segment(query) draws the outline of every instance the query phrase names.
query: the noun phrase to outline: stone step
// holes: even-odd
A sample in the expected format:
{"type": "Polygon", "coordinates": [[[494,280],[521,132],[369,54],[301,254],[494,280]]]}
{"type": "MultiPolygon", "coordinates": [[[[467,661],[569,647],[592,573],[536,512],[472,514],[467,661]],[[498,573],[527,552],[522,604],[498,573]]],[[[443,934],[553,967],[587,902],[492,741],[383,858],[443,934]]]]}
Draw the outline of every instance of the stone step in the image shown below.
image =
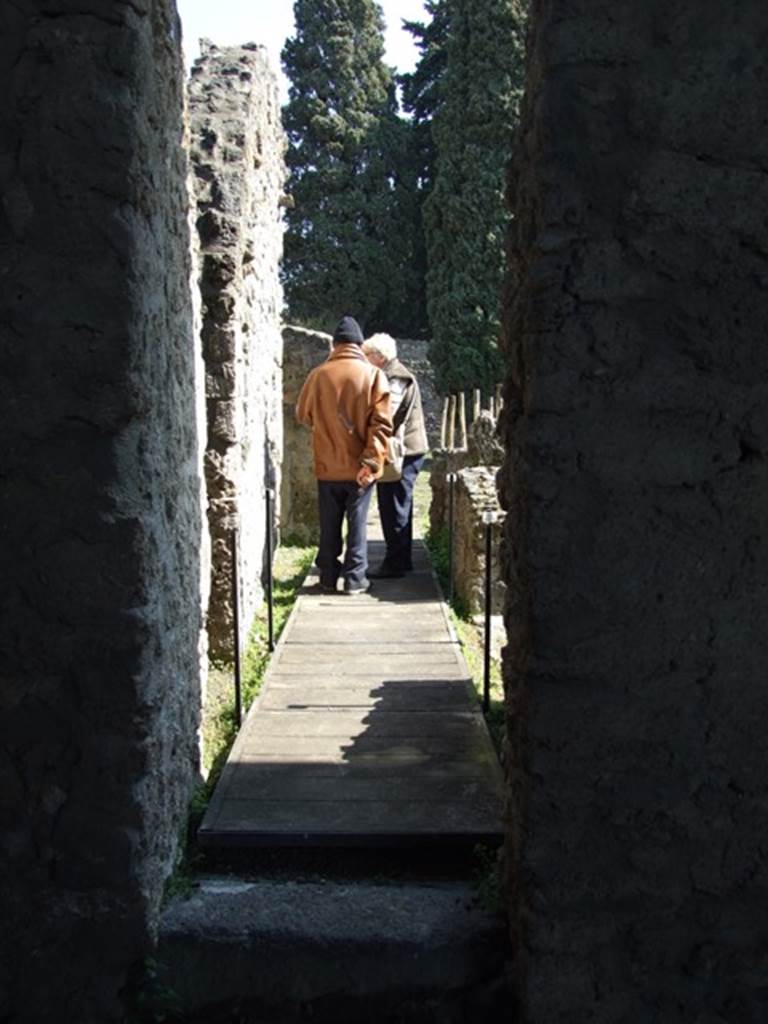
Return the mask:
{"type": "Polygon", "coordinates": [[[509,951],[505,918],[481,905],[476,887],[464,880],[432,883],[246,880],[238,878],[201,878],[190,898],[173,900],[162,917],[159,940],[157,985],[185,1021],[211,1023],[233,1019],[278,1024],[310,1019],[316,1024],[389,1020],[401,1022],[433,1021],[437,1024],[508,1019],[510,999],[505,980],[509,951]],[[236,1019],[227,1015],[237,1009],[236,1019]]]}

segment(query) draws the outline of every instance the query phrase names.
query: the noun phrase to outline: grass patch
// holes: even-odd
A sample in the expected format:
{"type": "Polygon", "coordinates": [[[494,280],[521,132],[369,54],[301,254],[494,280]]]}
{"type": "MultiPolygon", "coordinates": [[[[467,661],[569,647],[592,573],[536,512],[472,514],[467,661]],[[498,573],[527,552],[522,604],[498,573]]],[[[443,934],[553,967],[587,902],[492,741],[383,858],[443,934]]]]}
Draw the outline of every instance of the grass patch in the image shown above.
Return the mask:
{"type": "MultiPolygon", "coordinates": [[[[208,693],[202,726],[202,759],[207,782],[204,789],[211,791],[217,780],[237,731],[234,692],[234,670],[231,665],[211,664],[209,672],[208,693]]],[[[295,601],[297,593],[313,561],[316,548],[283,545],[275,553],[273,569],[273,604],[275,641],[279,638],[295,601]]],[[[268,648],[268,626],[266,603],[256,617],[245,645],[241,660],[241,680],[244,711],[248,709],[260,691],[271,654],[268,648]]]]}
{"type": "MultiPolygon", "coordinates": [[[[448,604],[450,615],[478,696],[478,700],[482,701],[484,674],[484,631],[481,617],[479,623],[472,618],[463,601],[455,594],[452,600],[448,601],[449,541],[447,528],[433,533],[427,529],[424,538],[436,574],[448,604]]],[[[500,660],[492,655],[490,665],[490,706],[485,718],[497,751],[501,753],[505,732],[504,697],[500,660]]]]}
{"type": "MultiPolygon", "coordinates": [[[[211,662],[209,669],[207,695],[202,720],[202,762],[205,780],[197,789],[190,803],[185,835],[180,843],[176,867],[165,884],[164,903],[176,896],[188,896],[194,889],[194,874],[203,859],[195,845],[194,836],[212,795],[238,730],[235,707],[234,666],[211,662]]],[[[274,637],[278,639],[296,600],[296,596],[312,563],[316,548],[282,545],[275,554],[273,569],[273,591],[274,637]]],[[[241,657],[241,680],[244,714],[259,694],[271,655],[268,645],[268,616],[266,603],[256,616],[241,657]]]]}

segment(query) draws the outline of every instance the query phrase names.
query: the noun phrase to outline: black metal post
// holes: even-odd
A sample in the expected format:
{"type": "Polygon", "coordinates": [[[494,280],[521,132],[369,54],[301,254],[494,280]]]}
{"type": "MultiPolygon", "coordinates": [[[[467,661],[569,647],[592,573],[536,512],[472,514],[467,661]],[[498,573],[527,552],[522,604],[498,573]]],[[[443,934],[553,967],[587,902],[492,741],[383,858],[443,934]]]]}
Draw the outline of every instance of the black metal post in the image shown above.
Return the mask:
{"type": "Polygon", "coordinates": [[[483,710],[487,713],[490,708],[490,673],[491,651],[491,556],[492,546],[492,533],[494,516],[493,512],[486,512],[484,516],[485,528],[485,597],[484,620],[484,664],[483,687],[483,710]]]}
{"type": "Polygon", "coordinates": [[[268,648],[271,653],[275,650],[274,637],[273,577],[273,535],[272,506],[273,492],[271,488],[266,488],[266,536],[267,558],[267,598],[268,620],[268,648]]]}
{"type": "Polygon", "coordinates": [[[453,554],[454,514],[454,489],[455,473],[447,472],[449,505],[448,516],[448,601],[451,605],[453,601],[454,582],[453,579],[453,554]]]}
{"type": "Polygon", "coordinates": [[[238,560],[237,530],[233,528],[231,532],[231,570],[233,617],[234,674],[235,690],[235,713],[237,726],[240,727],[242,723],[242,699],[241,676],[240,645],[239,599],[238,560]]]}

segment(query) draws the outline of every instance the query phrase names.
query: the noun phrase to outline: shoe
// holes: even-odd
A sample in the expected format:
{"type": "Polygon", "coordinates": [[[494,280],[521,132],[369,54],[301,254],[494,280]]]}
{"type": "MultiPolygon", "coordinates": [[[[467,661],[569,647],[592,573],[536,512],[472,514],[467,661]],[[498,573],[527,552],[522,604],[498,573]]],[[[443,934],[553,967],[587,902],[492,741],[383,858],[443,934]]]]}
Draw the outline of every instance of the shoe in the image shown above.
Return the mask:
{"type": "Polygon", "coordinates": [[[337,587],[336,580],[332,583],[320,580],[318,583],[318,586],[321,592],[326,593],[337,593],[337,587]]]}
{"type": "Polygon", "coordinates": [[[344,594],[350,596],[357,596],[366,593],[370,588],[370,582],[366,579],[364,583],[359,585],[349,586],[345,584],[344,590],[344,594]]]}
{"type": "Polygon", "coordinates": [[[405,571],[396,569],[383,562],[375,569],[368,572],[369,579],[388,579],[401,578],[405,576],[405,571]]]}

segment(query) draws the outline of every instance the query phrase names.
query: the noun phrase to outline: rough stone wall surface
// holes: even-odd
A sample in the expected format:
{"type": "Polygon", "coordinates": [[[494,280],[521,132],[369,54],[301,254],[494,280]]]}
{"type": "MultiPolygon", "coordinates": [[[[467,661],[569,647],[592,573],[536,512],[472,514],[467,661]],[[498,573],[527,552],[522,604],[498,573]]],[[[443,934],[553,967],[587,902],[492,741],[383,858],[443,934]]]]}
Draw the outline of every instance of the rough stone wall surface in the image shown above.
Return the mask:
{"type": "Polygon", "coordinates": [[[397,339],[398,358],[415,374],[419,384],[428,439],[431,448],[437,448],[440,443],[440,421],[443,401],[436,391],[434,370],[428,356],[429,341],[422,339],[397,339]]]}
{"type": "Polygon", "coordinates": [[[124,1018],[117,998],[129,965],[143,957],[152,934],[164,879],[170,870],[196,771],[199,692],[201,473],[195,415],[195,368],[183,123],[183,74],[176,9],[171,1],[22,3],[0,8],[0,300],[2,451],[0,458],[0,572],[3,582],[0,616],[0,793],[0,1019],[17,1022],[107,1022],[124,1018]]]}
{"type": "Polygon", "coordinates": [[[311,431],[296,421],[295,410],[299,392],[310,370],[326,360],[331,350],[332,339],[330,335],[296,326],[284,326],[283,331],[283,425],[284,447],[280,525],[282,538],[304,544],[316,543],[318,535],[317,485],[313,467],[311,431]]]}
{"type": "Polygon", "coordinates": [[[506,386],[507,630],[506,682],[512,743],[510,882],[523,932],[528,1020],[538,1022],[756,1022],[768,1019],[765,906],[768,898],[766,747],[768,428],[768,260],[767,7],[763,2],[591,0],[534,0],[520,162],[512,192],[517,214],[511,245],[513,276],[506,322],[510,376],[506,386]]]}
{"type": "MultiPolygon", "coordinates": [[[[493,510],[498,517],[499,513],[495,470],[486,466],[475,466],[458,471],[455,488],[454,559],[454,594],[473,617],[484,612],[485,602],[486,545],[486,527],[482,514],[487,510],[493,510]]],[[[498,518],[491,533],[491,613],[498,616],[503,610],[506,588],[501,575],[499,555],[502,524],[498,518]]]]}
{"type": "Polygon", "coordinates": [[[285,176],[277,84],[262,48],[252,45],[220,49],[205,41],[201,58],[195,63],[189,87],[193,166],[196,184],[203,324],[202,343],[205,363],[208,431],[205,463],[213,563],[208,625],[212,656],[232,657],[232,615],[230,537],[233,524],[238,528],[243,633],[247,630],[263,597],[262,577],[265,566],[266,536],[265,487],[271,487],[279,494],[282,439],[281,376],[282,344],[279,321],[283,297],[277,271],[282,249],[280,207],[285,176]]]}

